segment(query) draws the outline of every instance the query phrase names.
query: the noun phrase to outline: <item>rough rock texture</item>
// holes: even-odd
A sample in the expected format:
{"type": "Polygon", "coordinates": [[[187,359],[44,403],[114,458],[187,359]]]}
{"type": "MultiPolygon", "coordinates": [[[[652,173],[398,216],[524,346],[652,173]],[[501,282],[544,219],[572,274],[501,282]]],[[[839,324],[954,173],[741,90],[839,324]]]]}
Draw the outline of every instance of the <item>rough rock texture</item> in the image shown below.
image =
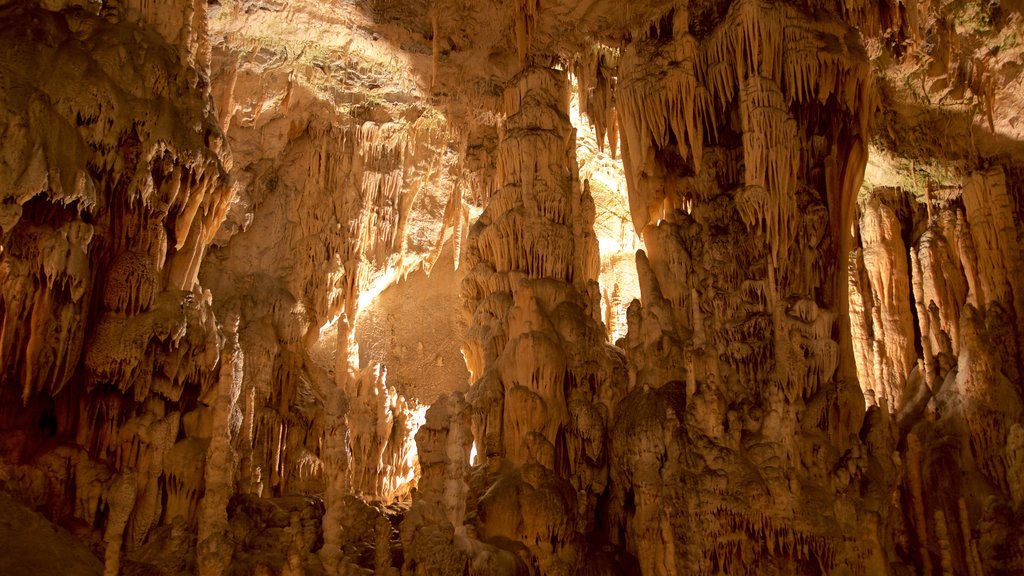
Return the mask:
{"type": "Polygon", "coordinates": [[[915,295],[911,290],[910,262],[904,238],[914,231],[902,229],[904,221],[910,226],[915,222],[908,200],[902,190],[887,188],[876,188],[858,202],[858,219],[855,229],[859,241],[851,255],[851,328],[861,385],[865,392],[868,405],[884,402],[889,409],[898,410],[911,373],[916,367],[915,341],[911,300],[915,295]]]}
{"type": "Polygon", "coordinates": [[[488,460],[488,468],[506,468],[478,502],[475,526],[481,540],[525,544],[528,563],[546,574],[569,574],[581,557],[580,539],[593,522],[598,496],[604,492],[607,479],[607,407],[624,386],[625,372],[621,354],[604,344],[597,277],[599,264],[597,241],[593,233],[594,205],[587,186],[580,188],[575,157],[575,133],[568,121],[569,95],[565,72],[534,66],[525,68],[509,85],[504,96],[506,116],[497,161],[497,189],[469,234],[463,297],[472,319],[464,354],[475,383],[470,398],[474,411],[473,428],[477,453],[488,460]]]}
{"type": "Polygon", "coordinates": [[[898,186],[898,190],[872,190],[862,204],[860,234],[864,250],[863,265],[851,258],[851,270],[870,279],[870,298],[851,298],[852,307],[871,308],[874,357],[866,353],[872,368],[861,372],[864,390],[875,388],[876,403],[896,414],[899,463],[897,500],[903,515],[889,528],[905,562],[921,573],[1010,574],[1022,570],[1019,495],[1013,486],[1020,474],[1017,454],[1021,419],[1020,309],[1021,165],[1024,160],[1019,120],[1019,91],[1012,88],[1019,74],[1021,5],[1004,2],[978,5],[919,6],[899,27],[904,49],[897,60],[879,61],[885,107],[879,118],[878,160],[869,172],[873,186],[898,186]],[[869,257],[890,270],[888,278],[871,269],[869,257]],[[909,301],[903,290],[910,284],[912,314],[902,313],[909,301]]]}
{"type": "Polygon", "coordinates": [[[196,282],[199,264],[231,201],[224,171],[230,163],[208,99],[200,46],[184,22],[192,15],[192,6],[165,6],[163,12],[135,14],[131,5],[110,2],[99,16],[76,8],[57,13],[22,4],[2,6],[4,57],[1,70],[3,153],[0,199],[5,209],[0,267],[0,340],[4,485],[21,500],[39,507],[104,552],[106,575],[118,574],[122,557],[136,551],[163,525],[180,522],[186,531],[209,538],[221,530],[217,499],[230,497],[232,467],[199,466],[231,409],[231,379],[217,363],[233,355],[220,333],[209,293],[196,282]],[[170,27],[155,31],[135,24],[136,18],[160,18],[170,27]]]}
{"type": "MultiPolygon", "coordinates": [[[[456,145],[438,112],[415,101],[419,90],[359,26],[371,25],[357,12],[344,13],[346,34],[333,34],[330,3],[310,2],[269,5],[226,4],[213,16],[215,100],[236,159],[233,177],[241,189],[203,275],[225,310],[240,315],[239,341],[248,361],[242,384],[241,432],[234,437],[240,468],[237,490],[263,496],[324,495],[323,546],[317,550],[329,573],[370,561],[360,556],[347,557],[346,503],[351,494],[385,502],[407,497],[419,470],[413,437],[422,420],[418,382],[410,382],[400,358],[372,353],[372,333],[400,331],[406,343],[409,331],[387,308],[372,305],[380,292],[397,280],[429,272],[441,256],[447,232],[453,228],[451,244],[459,246],[466,214],[457,179],[456,145]],[[361,329],[360,313],[370,307],[386,318],[375,330],[361,329]]],[[[436,341],[420,336],[430,349],[419,353],[455,358],[436,341]]],[[[443,381],[442,389],[465,387],[465,372],[443,381]]],[[[452,267],[455,256],[449,251],[442,267],[452,267]]]]}
{"type": "Polygon", "coordinates": [[[1024,184],[1023,6],[1020,1],[910,0],[582,0],[345,0],[0,0],[0,488],[66,531],[38,536],[41,520],[11,502],[2,505],[39,545],[0,548],[0,565],[48,570],[66,553],[65,569],[92,574],[650,574],[1010,575],[1024,572],[1024,365],[1021,360],[1024,184]]]}
{"type": "Polygon", "coordinates": [[[425,269],[418,270],[383,290],[361,313],[356,328],[355,338],[359,345],[360,366],[379,364],[387,366],[387,380],[408,399],[422,405],[432,404],[444,392],[467,391],[469,384],[469,375],[461,351],[461,343],[466,326],[461,315],[452,312],[460,308],[459,289],[464,272],[464,267],[456,269],[450,242],[445,244],[429,274],[425,269]]]}
{"type": "Polygon", "coordinates": [[[615,516],[644,573],[799,573],[813,566],[830,571],[843,564],[860,572],[885,558],[874,520],[879,511],[861,505],[857,492],[867,464],[858,434],[863,418],[848,334],[845,271],[836,255],[847,253],[851,209],[866,159],[867,127],[874,101],[868,61],[842,22],[823,17],[813,20],[791,5],[742,1],[734,3],[718,17],[678,9],[627,46],[621,58],[618,90],[619,122],[634,222],[644,235],[648,254],[637,254],[643,304],[633,306],[625,345],[637,385],[626,399],[631,420],[617,422],[612,441],[615,516]]]}

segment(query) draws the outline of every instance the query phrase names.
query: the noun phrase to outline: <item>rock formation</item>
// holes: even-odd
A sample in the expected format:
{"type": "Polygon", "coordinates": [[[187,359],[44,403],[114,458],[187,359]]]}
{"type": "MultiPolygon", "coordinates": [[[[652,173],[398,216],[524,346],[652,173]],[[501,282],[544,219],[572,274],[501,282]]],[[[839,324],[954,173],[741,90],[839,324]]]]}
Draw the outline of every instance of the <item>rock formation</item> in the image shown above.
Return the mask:
{"type": "Polygon", "coordinates": [[[600,262],[594,230],[594,205],[587,186],[580,187],[575,156],[575,132],[568,123],[569,92],[565,72],[535,65],[526,67],[507,86],[504,97],[506,119],[497,154],[497,188],[469,235],[463,297],[472,319],[464,353],[474,384],[471,394],[477,455],[487,459],[486,467],[502,470],[478,502],[476,528],[481,540],[516,542],[525,548],[526,563],[547,574],[569,574],[581,555],[580,538],[592,528],[597,500],[606,488],[608,407],[624,388],[625,372],[621,353],[605,346],[596,279],[600,262]]]}
{"type": "Polygon", "coordinates": [[[225,349],[209,293],[196,282],[200,264],[233,196],[225,178],[231,162],[205,93],[209,90],[202,47],[205,31],[188,23],[195,6],[168,6],[164,12],[139,10],[137,6],[107,3],[99,15],[72,6],[58,13],[29,5],[4,5],[3,124],[4,128],[2,298],[0,306],[5,480],[20,500],[44,507],[51,519],[74,528],[88,543],[104,551],[106,574],[120,573],[124,556],[140,549],[162,527],[179,521],[191,535],[218,529],[216,505],[230,496],[232,465],[208,464],[229,481],[205,481],[201,465],[230,413],[230,375],[218,367],[225,349]],[[157,30],[137,23],[154,19],[167,25],[157,30]]]}
{"type": "Polygon", "coordinates": [[[631,311],[626,347],[637,385],[627,401],[633,418],[618,422],[611,446],[620,488],[613,509],[644,574],[800,572],[813,565],[830,572],[840,565],[861,568],[884,557],[869,517],[878,512],[860,505],[856,488],[864,476],[863,450],[857,437],[863,417],[848,337],[845,271],[837,255],[847,253],[851,210],[866,158],[867,128],[874,103],[868,62],[841,22],[809,18],[788,5],[736,1],[718,18],[680,8],[624,48],[617,92],[623,158],[630,181],[633,218],[649,249],[637,257],[643,299],[631,311]]]}
{"type": "Polygon", "coordinates": [[[777,574],[1006,575],[1024,572],[1024,367],[1021,360],[1024,191],[1023,5],[1019,2],[812,0],[485,1],[443,0],[0,0],[0,506],[25,532],[6,531],[0,566],[13,573],[276,575],[406,574],[573,575],[777,574]]]}

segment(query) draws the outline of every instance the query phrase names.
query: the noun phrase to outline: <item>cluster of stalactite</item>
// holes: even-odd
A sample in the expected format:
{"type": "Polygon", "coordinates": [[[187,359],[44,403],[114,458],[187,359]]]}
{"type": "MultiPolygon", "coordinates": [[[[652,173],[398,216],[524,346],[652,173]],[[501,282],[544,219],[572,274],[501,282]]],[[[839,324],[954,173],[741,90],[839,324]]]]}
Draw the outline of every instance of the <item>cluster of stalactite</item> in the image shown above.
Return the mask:
{"type": "Polygon", "coordinates": [[[1022,536],[1014,527],[1021,500],[1022,389],[1020,383],[1020,224],[1014,205],[1013,177],[1000,166],[968,174],[957,188],[931,191],[919,200],[900,189],[874,189],[859,202],[858,245],[850,260],[852,326],[858,352],[861,383],[868,403],[893,414],[898,430],[901,471],[898,496],[905,519],[889,528],[907,542],[909,559],[926,573],[1013,573],[1023,567],[1022,536]]]}
{"type": "MultiPolygon", "coordinates": [[[[289,68],[266,70],[262,55],[219,44],[214,48],[214,99],[219,103],[221,122],[235,151],[235,180],[245,185],[210,258],[217,264],[204,268],[204,277],[221,297],[219,306],[240,315],[239,339],[247,359],[241,394],[241,432],[232,438],[239,457],[238,492],[277,501],[301,495],[322,495],[322,545],[298,555],[301,565],[321,563],[330,574],[367,563],[350,552],[352,495],[370,502],[388,503],[406,498],[416,486],[419,468],[414,438],[425,409],[405,399],[388,380],[388,366],[361,365],[354,330],[360,310],[383,286],[422,266],[429,268],[438,259],[446,232],[451,228],[457,245],[465,230],[461,187],[445,188],[452,172],[458,172],[443,121],[416,108],[406,117],[385,121],[379,113],[372,120],[339,109],[289,68]]],[[[391,555],[381,549],[381,570],[391,555]]]]}
{"type": "MultiPolygon", "coordinates": [[[[1002,171],[976,174],[965,181],[963,194],[944,197],[924,215],[900,190],[875,190],[856,206],[876,99],[866,55],[844,18],[876,31],[883,25],[908,30],[917,24],[894,22],[893,6],[829,5],[812,18],[797,6],[748,0],[719,12],[676,7],[630,35],[621,52],[597,48],[576,63],[582,107],[612,147],[619,133],[634,223],[648,247],[636,255],[642,298],[630,307],[625,347],[628,387],[598,388],[590,412],[561,411],[558,393],[576,383],[560,339],[517,338],[519,321],[535,332],[552,317],[530,276],[575,282],[577,271],[565,266],[571,234],[530,223],[518,202],[557,222],[566,212],[543,199],[526,202],[529,185],[506,177],[541,164],[527,155],[514,119],[507,123],[499,150],[496,191],[469,238],[465,297],[471,317],[465,354],[475,382],[466,404],[460,396],[427,416],[430,434],[419,438],[441,486],[413,506],[406,570],[513,570],[505,553],[518,548],[540,573],[565,573],[559,560],[577,559],[577,570],[614,556],[619,570],[655,574],[748,574],[815,571],[872,574],[916,564],[926,572],[981,574],[1017,567],[1020,545],[1010,525],[1019,506],[1020,403],[1017,380],[1014,275],[1019,265],[1014,207],[1002,171]],[[563,447],[576,446],[571,435],[560,436],[566,412],[600,434],[584,434],[584,454],[608,457],[594,507],[549,495],[564,480],[579,490],[575,466],[561,467],[563,447]],[[486,462],[467,469],[466,410],[471,410],[474,447],[486,462]],[[606,542],[605,548],[563,546],[572,524],[591,542],[606,542]],[[432,520],[445,526],[442,536],[415,532],[432,520]],[[969,473],[956,481],[939,472],[953,463],[969,473]],[[563,239],[556,247],[538,240],[542,234],[563,239]],[[969,354],[961,351],[965,337],[976,343],[969,354]]],[[[526,1],[514,11],[520,61],[528,66],[540,7],[526,1]]],[[[512,117],[529,98],[505,95],[512,117]]]]}
{"type": "MultiPolygon", "coordinates": [[[[496,149],[488,149],[489,127],[468,127],[457,144],[419,108],[387,121],[343,114],[288,70],[267,70],[256,56],[224,48],[210,56],[204,1],[50,1],[0,4],[0,486],[102,551],[106,572],[293,574],[655,574],[1014,574],[1024,571],[1024,392],[1020,338],[1024,306],[1020,244],[1024,169],[990,158],[953,188],[929,189],[923,199],[891,186],[859,194],[876,100],[871,67],[853,25],[921,43],[927,2],[820,2],[811,15],[803,2],[739,0],[719,6],[680,2],[622,38],[621,49],[599,45],[572,58],[583,108],[603,145],[623,157],[633,223],[647,247],[635,255],[641,298],[629,305],[620,349],[605,344],[593,197],[578,177],[567,74],[547,52],[550,3],[519,0],[508,10],[521,70],[505,85],[496,149]],[[445,394],[427,410],[401,397],[381,365],[360,365],[354,328],[362,302],[390,280],[438,259],[450,229],[454,257],[461,266],[470,392],[445,394]],[[464,196],[485,206],[469,227],[464,196]],[[453,191],[438,194],[438,179],[455,171],[453,191]]],[[[431,16],[434,88],[439,75],[451,17],[435,6],[431,16]]],[[[992,78],[975,62],[967,75],[993,129],[992,78]]]]}
{"type": "MultiPolygon", "coordinates": [[[[319,339],[321,328],[339,316],[347,326],[357,316],[361,291],[401,265],[402,234],[399,229],[410,205],[403,179],[407,136],[400,126],[368,123],[344,127],[311,125],[295,150],[286,150],[287,157],[311,153],[296,171],[297,162],[273,174],[278,187],[296,189],[287,201],[274,201],[256,209],[250,229],[239,233],[240,240],[273,230],[286,239],[276,251],[280,260],[256,263],[263,275],[251,275],[243,281],[272,287],[268,294],[239,292],[222,285],[225,308],[240,313],[242,349],[250,360],[246,365],[243,389],[242,434],[235,439],[244,464],[241,483],[257,493],[278,496],[293,493],[316,493],[324,490],[324,424],[322,406],[326,389],[339,383],[330,373],[333,367],[310,359],[307,349],[319,339]]],[[[412,447],[412,435],[407,431],[394,440],[387,420],[406,420],[411,410],[386,387],[377,367],[372,367],[342,383],[348,402],[349,437],[360,469],[352,471],[360,479],[353,488],[374,498],[398,490],[385,479],[378,481],[380,456],[370,456],[390,445],[399,453],[412,447]]],[[[337,353],[336,374],[348,374],[349,353],[337,353]]],[[[229,244],[223,254],[229,260],[249,257],[229,244]]],[[[351,339],[351,334],[338,330],[338,339],[351,339]]],[[[394,465],[407,458],[396,454],[394,465]]],[[[408,468],[395,474],[406,478],[408,468]]],[[[234,282],[231,277],[216,282],[234,282]]]]}
{"type": "MultiPolygon", "coordinates": [[[[447,134],[431,119],[402,123],[306,117],[302,133],[265,129],[256,151],[244,138],[262,129],[247,107],[266,95],[245,91],[258,70],[221,69],[210,91],[204,3],[107,3],[99,15],[77,7],[17,5],[2,6],[4,55],[0,64],[2,153],[0,203],[0,433],[0,484],[105,552],[107,573],[117,574],[125,560],[187,573],[222,574],[233,558],[254,570],[288,571],[316,562],[316,550],[335,560],[341,552],[340,521],[323,528],[352,493],[384,502],[408,496],[418,469],[413,438],[423,413],[386,385],[381,367],[359,368],[349,350],[360,294],[368,285],[418,266],[437,242],[428,228],[409,239],[410,214],[443,168],[447,134]],[[337,368],[309,354],[323,326],[339,317],[337,368]],[[282,556],[252,554],[250,550],[283,545],[269,534],[291,531],[282,556]],[[237,129],[227,140],[242,151],[234,172],[223,130],[237,129]],[[233,240],[249,241],[269,228],[265,244],[239,249],[233,240]],[[283,154],[282,163],[268,167],[262,155],[283,154]],[[223,107],[217,119],[210,95],[223,107]],[[326,493],[327,506],[311,497],[326,493]]],[[[297,107],[312,95],[288,88],[297,107]]],[[[456,226],[463,215],[460,202],[446,226],[456,226]]]]}
{"type": "Polygon", "coordinates": [[[630,308],[625,346],[633,389],[618,408],[611,443],[610,536],[637,557],[643,574],[799,572],[812,565],[829,571],[841,566],[863,575],[885,560],[885,534],[875,526],[887,503],[864,507],[858,492],[868,482],[869,455],[860,438],[864,414],[846,330],[847,284],[840,256],[847,251],[852,208],[866,160],[868,125],[875,103],[870,67],[850,28],[835,15],[810,18],[794,5],[747,0],[734,3],[718,17],[679,6],[634,35],[622,51],[615,97],[633,220],[648,248],[636,257],[642,298],[630,308]]]}
{"type": "MultiPolygon", "coordinates": [[[[125,21],[73,9],[58,14],[28,5],[4,6],[0,130],[3,134],[0,201],[4,214],[0,244],[0,429],[4,440],[0,460],[5,489],[48,511],[53,520],[78,528],[86,539],[105,550],[106,574],[118,574],[122,555],[140,551],[155,534],[177,523],[199,538],[200,545],[217,549],[227,531],[226,500],[233,490],[231,454],[226,439],[235,409],[241,358],[232,330],[221,328],[211,306],[211,293],[197,284],[198,267],[232,199],[224,174],[230,159],[221,149],[223,137],[197,87],[199,73],[180,47],[125,21]]],[[[205,573],[211,568],[190,557],[188,565],[205,573]]],[[[169,553],[189,554],[188,544],[169,553]]]]}

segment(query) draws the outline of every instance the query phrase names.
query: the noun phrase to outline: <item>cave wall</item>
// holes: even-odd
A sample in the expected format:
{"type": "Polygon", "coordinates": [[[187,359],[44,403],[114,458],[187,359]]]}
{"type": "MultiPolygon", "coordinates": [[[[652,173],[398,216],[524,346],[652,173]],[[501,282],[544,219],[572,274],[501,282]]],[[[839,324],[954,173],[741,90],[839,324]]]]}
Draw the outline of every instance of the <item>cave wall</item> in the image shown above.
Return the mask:
{"type": "MultiPolygon", "coordinates": [[[[598,138],[619,134],[634,221],[647,247],[636,256],[642,296],[629,310],[625,351],[629,374],[625,397],[607,393],[598,403],[608,417],[609,480],[594,514],[600,525],[579,527],[590,569],[660,573],[1012,573],[1020,562],[1016,499],[1009,485],[1019,416],[1013,276],[1019,229],[1013,178],[1020,156],[1015,140],[999,151],[1002,134],[978,135],[969,116],[956,119],[972,140],[943,150],[957,166],[916,196],[891,172],[888,187],[862,184],[874,122],[893,136],[915,121],[937,127],[945,111],[900,110],[898,98],[934,99],[935,93],[894,95],[896,75],[925,64],[926,90],[944,90],[945,107],[983,106],[974,119],[995,131],[993,93],[1006,97],[1005,113],[1013,115],[1013,96],[978,77],[1008,73],[1002,55],[955,61],[941,48],[961,44],[982,51],[978,24],[952,6],[826,5],[813,14],[785,3],[739,2],[638,8],[648,19],[626,30],[620,50],[591,49],[575,67],[598,138]],[[979,348],[961,353],[962,329],[979,348]]],[[[485,544],[518,540],[530,571],[562,573],[539,559],[567,538],[558,534],[544,552],[527,533],[487,534],[488,498],[519,481],[516,467],[503,466],[502,449],[489,448],[492,458],[472,478],[465,502],[477,505],[464,526],[485,544]]],[[[510,10],[523,69],[548,60],[560,7],[525,1],[510,10]]],[[[474,318],[467,344],[472,372],[480,333],[495,339],[495,314],[474,318]]],[[[496,408],[507,389],[485,377],[474,390],[496,408]]],[[[558,398],[544,398],[535,409],[502,414],[502,424],[515,424],[525,411],[545,415],[559,406],[558,398]]],[[[531,238],[513,238],[505,254],[530,249],[531,238]]],[[[986,33],[996,33],[1008,16],[991,13],[986,33]]],[[[501,515],[528,527],[528,513],[512,509],[501,515]]],[[[941,153],[909,143],[902,154],[941,153]]],[[[476,431],[475,440],[493,446],[501,442],[476,431]]],[[[461,550],[482,559],[488,554],[462,544],[461,550]]],[[[901,146],[883,139],[883,156],[901,146]]],[[[588,17],[606,5],[590,2],[588,17]]],[[[488,431],[498,412],[487,411],[488,431]]]]}
{"type": "MultiPolygon", "coordinates": [[[[223,502],[231,493],[231,467],[221,463],[221,438],[227,431],[239,356],[230,330],[222,330],[212,307],[212,294],[196,281],[200,263],[232,199],[226,176],[231,161],[206,94],[209,83],[185,17],[170,6],[164,14],[181,25],[170,39],[118,15],[130,7],[110,2],[99,15],[76,8],[57,13],[29,5],[3,5],[4,211],[0,308],[5,486],[21,500],[44,508],[52,519],[74,528],[80,537],[105,552],[105,573],[117,574],[122,554],[140,551],[160,528],[179,522],[190,535],[212,542],[225,530],[223,502]]],[[[164,553],[175,554],[174,542],[164,553]]]]}
{"type": "Polygon", "coordinates": [[[860,246],[850,255],[852,305],[864,311],[854,315],[855,334],[860,334],[867,368],[860,378],[868,401],[878,411],[894,414],[902,463],[897,492],[905,517],[907,552],[926,574],[939,569],[963,573],[1012,573],[1020,569],[1020,536],[1013,527],[1019,497],[1015,479],[1020,476],[1017,452],[1021,399],[1015,288],[1019,251],[1002,252],[1002,247],[1017,244],[1019,221],[1013,222],[1005,171],[1000,166],[968,175],[961,189],[939,192],[925,206],[890,188],[875,189],[859,203],[860,246]],[[914,303],[916,314],[893,312],[914,303]],[[914,239],[908,247],[903,237],[914,239]]]}
{"type": "Polygon", "coordinates": [[[0,133],[0,487],[69,530],[103,560],[105,573],[222,574],[1014,574],[1024,569],[1021,523],[1024,469],[1020,256],[1024,164],[1013,79],[1021,8],[1010,2],[973,11],[957,4],[822,2],[644,2],[623,16],[612,2],[363,3],[343,11],[327,2],[1,2],[0,133]],[[613,260],[599,252],[595,225],[605,200],[580,173],[568,67],[597,146],[622,159],[632,225],[643,241],[634,261],[641,295],[627,306],[597,280],[613,260]],[[405,298],[444,294],[428,318],[452,321],[436,339],[425,325],[392,338],[394,351],[379,353],[376,333],[403,329],[380,291],[412,274],[405,298]],[[451,333],[464,327],[465,372],[403,368],[399,345],[448,346],[437,358],[456,357],[451,333]],[[359,330],[365,309],[377,315],[359,330]]]}
{"type": "Polygon", "coordinates": [[[286,569],[290,564],[318,564],[314,553],[324,547],[322,494],[330,487],[327,514],[353,493],[388,503],[415,487],[418,466],[412,437],[423,416],[384,379],[385,367],[359,364],[350,328],[358,314],[361,293],[439,259],[445,235],[466,216],[450,185],[456,150],[438,116],[408,98],[373,100],[356,84],[344,108],[319,91],[327,74],[304,59],[289,59],[286,46],[210,45],[206,24],[212,23],[214,39],[231,18],[209,19],[205,3],[4,5],[4,146],[3,300],[4,487],[78,533],[106,559],[108,574],[145,566],[177,573],[286,569]],[[280,530],[295,532],[282,549],[280,530]]]}

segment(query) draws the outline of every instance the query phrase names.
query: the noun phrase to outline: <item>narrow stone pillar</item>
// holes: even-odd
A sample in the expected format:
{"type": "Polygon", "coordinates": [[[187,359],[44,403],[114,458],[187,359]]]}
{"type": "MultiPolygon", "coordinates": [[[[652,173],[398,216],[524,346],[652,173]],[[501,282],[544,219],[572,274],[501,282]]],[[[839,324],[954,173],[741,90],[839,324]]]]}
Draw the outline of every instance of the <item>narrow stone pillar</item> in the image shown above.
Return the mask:
{"type": "Polygon", "coordinates": [[[351,327],[344,314],[337,327],[337,351],[334,386],[328,386],[324,393],[324,416],[325,420],[323,444],[323,452],[325,488],[324,501],[325,511],[322,521],[324,544],[319,554],[327,575],[341,574],[340,564],[342,560],[342,531],[343,499],[350,491],[351,480],[347,444],[348,427],[347,420],[347,398],[344,392],[347,382],[354,376],[350,363],[350,352],[352,344],[351,327]]]}
{"type": "Polygon", "coordinates": [[[575,152],[575,131],[568,119],[569,95],[567,74],[560,70],[529,65],[508,84],[504,96],[506,117],[497,154],[496,191],[468,235],[463,296],[470,328],[463,351],[475,385],[468,396],[473,406],[475,443],[480,457],[511,464],[507,482],[480,503],[484,523],[478,527],[481,538],[503,537],[524,542],[544,573],[559,573],[579,551],[577,534],[591,523],[598,495],[604,490],[607,468],[606,431],[611,401],[600,394],[612,395],[625,381],[623,357],[604,344],[604,327],[600,324],[599,255],[593,228],[595,208],[588,188],[579,184],[575,152]],[[503,519],[514,513],[524,517],[526,537],[503,519]],[[516,485],[522,490],[506,492],[505,488],[516,485]],[[548,511],[539,515],[538,502],[548,511]]]}
{"type": "Polygon", "coordinates": [[[197,563],[200,576],[219,576],[224,573],[231,560],[233,545],[230,537],[227,508],[235,487],[235,475],[238,464],[230,438],[230,420],[240,395],[243,371],[243,358],[237,335],[238,315],[232,315],[225,324],[223,330],[225,341],[220,357],[220,366],[217,380],[209,395],[208,402],[213,413],[212,418],[210,441],[206,456],[206,465],[204,477],[205,493],[199,505],[197,563]]]}

